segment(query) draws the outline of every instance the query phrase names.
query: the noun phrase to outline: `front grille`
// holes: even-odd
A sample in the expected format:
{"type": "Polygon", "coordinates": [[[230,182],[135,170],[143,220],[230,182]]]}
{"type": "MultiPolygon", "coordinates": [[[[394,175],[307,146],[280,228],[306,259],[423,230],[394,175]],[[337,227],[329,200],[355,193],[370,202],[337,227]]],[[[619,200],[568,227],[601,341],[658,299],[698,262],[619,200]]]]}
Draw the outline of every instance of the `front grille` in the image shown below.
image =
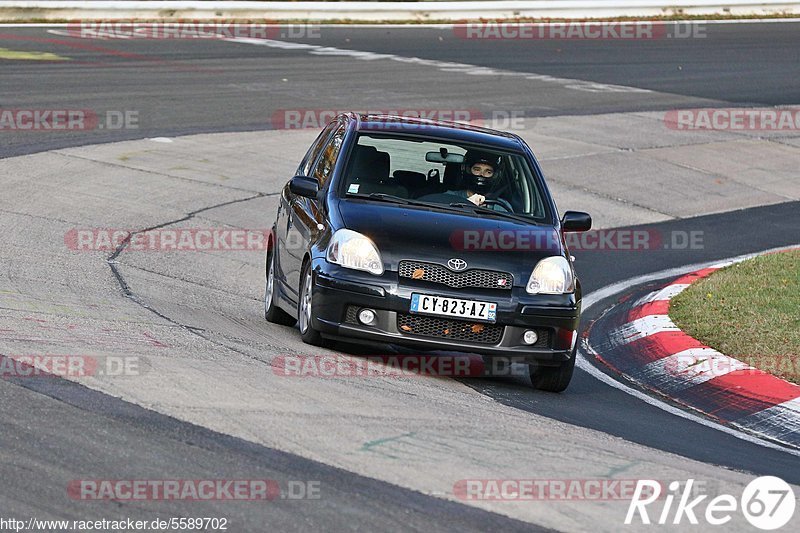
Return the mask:
{"type": "Polygon", "coordinates": [[[466,288],[464,287],[510,290],[513,284],[513,275],[507,272],[475,269],[471,269],[460,272],[455,272],[440,264],[412,261],[400,261],[399,266],[399,277],[419,280],[446,285],[453,288],[466,288]]]}
{"type": "Polygon", "coordinates": [[[500,341],[504,327],[499,325],[470,322],[407,314],[397,314],[397,329],[403,333],[418,336],[442,338],[456,340],[488,344],[495,344],[500,341]]]}

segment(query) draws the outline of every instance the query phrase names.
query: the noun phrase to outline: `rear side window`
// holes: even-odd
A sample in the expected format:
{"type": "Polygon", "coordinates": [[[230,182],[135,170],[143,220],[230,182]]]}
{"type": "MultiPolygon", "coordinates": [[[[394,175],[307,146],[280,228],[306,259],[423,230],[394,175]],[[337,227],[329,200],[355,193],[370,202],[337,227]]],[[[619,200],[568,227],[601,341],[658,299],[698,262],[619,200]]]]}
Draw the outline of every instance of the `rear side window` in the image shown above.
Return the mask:
{"type": "Polygon", "coordinates": [[[321,189],[327,181],[334,167],[344,139],[346,128],[342,125],[333,135],[324,148],[314,170],[313,175],[319,183],[321,189]]]}
{"type": "Polygon", "coordinates": [[[317,159],[317,158],[337,124],[336,122],[332,122],[323,129],[306,154],[298,170],[298,174],[305,176],[310,176],[312,168],[317,159]]]}

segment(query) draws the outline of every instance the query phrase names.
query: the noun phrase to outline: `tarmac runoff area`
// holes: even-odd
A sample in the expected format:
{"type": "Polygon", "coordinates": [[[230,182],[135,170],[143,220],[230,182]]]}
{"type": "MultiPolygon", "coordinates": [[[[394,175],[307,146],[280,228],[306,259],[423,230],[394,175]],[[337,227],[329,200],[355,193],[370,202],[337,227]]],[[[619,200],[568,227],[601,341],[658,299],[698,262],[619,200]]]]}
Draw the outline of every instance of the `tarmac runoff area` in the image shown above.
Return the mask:
{"type": "MultiPolygon", "coordinates": [[[[274,220],[278,193],[318,131],[304,130],[199,135],[170,139],[151,139],[81,147],[0,160],[0,225],[5,245],[0,253],[0,354],[75,354],[103,357],[137,358],[138,372],[75,378],[88,387],[182,420],[428,494],[459,501],[563,531],[616,531],[630,500],[560,502],[556,505],[460,499],[453,489],[460,480],[469,479],[620,479],[713,480],[715,493],[739,494],[752,476],[681,457],[502,405],[455,380],[411,377],[378,377],[366,379],[295,379],[281,376],[271,364],[277,356],[334,353],[302,344],[295,330],[266,324],[261,316],[264,285],[263,251],[125,252],[112,259],[121,279],[108,268],[109,251],[72,251],[65,237],[74,229],[215,228],[269,228],[274,220]]],[[[685,217],[800,199],[800,133],[683,131],[666,126],[663,112],[526,119],[519,132],[537,153],[560,208],[592,212],[597,226],[606,228],[685,217]]],[[[745,530],[750,526],[736,514],[728,529],[745,530]]]]}

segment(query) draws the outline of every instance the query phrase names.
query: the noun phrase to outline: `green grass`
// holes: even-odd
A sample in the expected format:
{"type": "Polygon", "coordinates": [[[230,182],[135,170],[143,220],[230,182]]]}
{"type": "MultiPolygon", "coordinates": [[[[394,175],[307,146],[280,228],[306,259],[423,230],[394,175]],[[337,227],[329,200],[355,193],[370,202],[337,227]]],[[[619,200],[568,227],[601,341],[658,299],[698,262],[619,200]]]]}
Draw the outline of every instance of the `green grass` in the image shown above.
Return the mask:
{"type": "Polygon", "coordinates": [[[12,50],[4,48],[0,48],[0,59],[15,60],[30,60],[53,61],[66,61],[70,59],[48,52],[26,51],[12,50]]]}
{"type": "Polygon", "coordinates": [[[669,314],[672,320],[686,333],[724,354],[793,382],[800,383],[800,251],[795,251],[765,255],[719,270],[708,277],[696,282],[671,301],[669,314]]]}

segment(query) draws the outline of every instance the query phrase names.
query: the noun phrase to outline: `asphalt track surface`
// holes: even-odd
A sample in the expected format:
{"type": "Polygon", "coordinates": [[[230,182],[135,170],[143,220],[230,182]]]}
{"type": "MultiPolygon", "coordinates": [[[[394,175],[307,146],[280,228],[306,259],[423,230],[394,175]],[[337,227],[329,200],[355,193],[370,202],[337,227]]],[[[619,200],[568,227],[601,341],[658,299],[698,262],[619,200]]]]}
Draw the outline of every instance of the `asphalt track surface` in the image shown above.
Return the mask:
{"type": "MultiPolygon", "coordinates": [[[[448,29],[325,29],[314,44],[419,57],[650,89],[648,93],[581,93],[529,82],[527,94],[516,81],[500,77],[452,78],[440,72],[418,72],[398,80],[391,73],[398,66],[377,61],[361,63],[291,51],[227,42],[85,41],[55,36],[39,28],[0,28],[0,48],[53,52],[73,58],[70,63],[0,61],[0,99],[3,108],[88,108],[99,110],[135,109],[141,118],[139,129],[39,135],[31,133],[3,133],[0,157],[134,138],[203,132],[269,129],[265,121],[275,110],[293,108],[418,107],[421,96],[433,107],[522,110],[528,116],[667,109],[677,106],[777,105],[800,102],[797,24],[744,24],[708,28],[708,38],[635,43],[595,42],[520,42],[480,43],[454,39],[448,29]]],[[[0,381],[0,453],[4,488],[0,492],[0,508],[9,514],[24,515],[46,506],[65,517],[83,518],[88,510],[107,511],[103,503],[81,505],[79,512],[64,494],[64,484],[90,470],[110,478],[156,477],[178,464],[187,477],[317,479],[334,488],[318,505],[259,507],[200,503],[205,515],[235,515],[241,531],[262,529],[264,522],[279,530],[371,530],[375,529],[438,530],[534,529],[531,524],[427,495],[194,426],[57,378],[0,381]]],[[[465,380],[468,385],[503,404],[700,461],[754,474],[772,474],[800,484],[800,466],[795,456],[754,445],[653,408],[578,371],[569,390],[563,395],[533,394],[522,379],[465,380]]],[[[652,231],[702,231],[705,236],[703,250],[638,253],[603,251],[577,253],[577,265],[587,293],[621,280],[675,266],[723,258],[799,242],[800,202],[649,225],[652,231]]],[[[126,516],[151,518],[154,512],[188,515],[181,502],[142,502],[119,507],[126,516]]],[[[601,302],[583,321],[588,324],[609,302],[601,302]]]]}
{"type": "Polygon", "coordinates": [[[636,40],[477,40],[460,38],[448,28],[404,28],[315,27],[313,37],[276,39],[288,42],[392,54],[647,89],[647,93],[598,93],[563,89],[544,82],[512,80],[494,75],[465,76],[431,69],[417,69],[390,61],[353,62],[348,58],[312,55],[302,50],[288,50],[230,42],[171,40],[87,40],[55,35],[42,28],[0,28],[0,48],[58,54],[71,59],[65,62],[0,60],[0,106],[7,108],[48,108],[91,109],[102,115],[107,111],[132,110],[139,114],[137,130],[95,130],[79,132],[4,134],[0,157],[63,147],[135,138],[204,132],[270,129],[272,114],[283,109],[449,109],[514,112],[528,117],[698,107],[795,104],[800,100],[800,64],[795,53],[800,42],[800,23],[706,24],[703,38],[636,40]]]}
{"type": "Polygon", "coordinates": [[[259,446],[170,418],[60,379],[47,377],[0,383],[0,396],[3,406],[1,437],[4,487],[0,508],[5,516],[40,516],[44,507],[61,518],[84,519],[109,515],[108,502],[74,502],[66,498],[64,489],[71,479],[80,479],[82,472],[92,471],[109,479],[161,479],[164,473],[180,469],[188,479],[275,479],[285,492],[290,480],[305,479],[317,481],[326,488],[324,498],[318,501],[253,502],[154,502],[120,503],[111,513],[137,520],[151,521],[155,516],[229,517],[231,531],[261,531],[266,527],[276,531],[346,530],[484,531],[499,527],[513,531],[548,531],[530,524],[415,492],[289,454],[259,446]],[[23,419],[11,407],[24,406],[24,412],[35,413],[35,420],[23,419]]]}

